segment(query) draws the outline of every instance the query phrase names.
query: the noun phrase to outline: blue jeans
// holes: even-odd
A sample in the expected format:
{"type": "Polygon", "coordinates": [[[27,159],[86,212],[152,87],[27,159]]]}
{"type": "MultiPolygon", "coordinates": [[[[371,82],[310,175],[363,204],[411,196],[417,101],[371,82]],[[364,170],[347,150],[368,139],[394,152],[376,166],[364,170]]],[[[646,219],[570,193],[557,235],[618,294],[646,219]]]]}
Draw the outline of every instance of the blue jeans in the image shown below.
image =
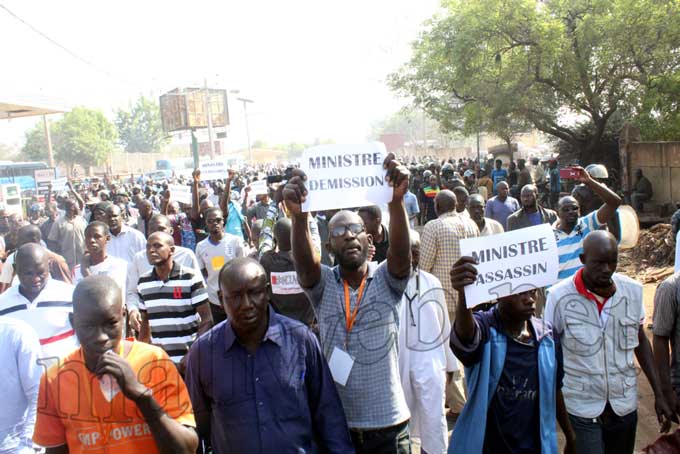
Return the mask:
{"type": "Polygon", "coordinates": [[[623,416],[616,415],[608,403],[602,414],[596,418],[585,418],[569,415],[570,422],[576,435],[576,452],[580,454],[630,454],[634,452],[637,421],[637,410],[623,416]]]}
{"type": "Polygon", "coordinates": [[[379,429],[366,430],[356,429],[350,429],[351,438],[357,454],[411,454],[410,438],[408,425],[408,421],[393,426],[379,429]]]}

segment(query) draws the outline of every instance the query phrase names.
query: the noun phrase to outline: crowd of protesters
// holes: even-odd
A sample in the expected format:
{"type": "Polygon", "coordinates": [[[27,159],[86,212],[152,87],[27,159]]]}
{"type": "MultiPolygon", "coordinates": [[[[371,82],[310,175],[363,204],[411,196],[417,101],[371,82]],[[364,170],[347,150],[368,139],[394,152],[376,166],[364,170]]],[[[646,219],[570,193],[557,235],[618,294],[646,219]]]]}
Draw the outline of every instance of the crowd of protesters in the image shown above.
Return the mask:
{"type": "MultiPolygon", "coordinates": [[[[198,169],[189,177],[157,182],[142,177],[75,182],[30,204],[26,216],[9,215],[0,206],[0,357],[9,370],[0,394],[5,410],[0,416],[0,453],[97,453],[209,453],[409,453],[416,439],[422,453],[558,453],[558,425],[563,433],[567,453],[633,453],[639,396],[635,358],[652,387],[661,431],[667,432],[680,413],[680,273],[669,277],[656,291],[652,346],[645,335],[642,285],[616,272],[620,232],[617,211],[623,199],[581,167],[573,166],[574,190],[565,193],[557,160],[496,161],[397,159],[389,153],[383,165],[394,195],[387,205],[309,213],[301,209],[307,193],[305,173],[291,166],[234,169],[222,180],[204,181],[198,169]],[[460,240],[495,235],[542,224],[551,225],[557,242],[559,271],[557,284],[514,294],[469,310],[463,289],[477,280],[476,260],[461,255],[460,240]],[[180,203],[167,184],[190,186],[191,203],[180,203]],[[252,195],[251,182],[266,178],[268,193],[252,195]]],[[[643,181],[633,203],[643,204],[649,188],[643,181]]]]}

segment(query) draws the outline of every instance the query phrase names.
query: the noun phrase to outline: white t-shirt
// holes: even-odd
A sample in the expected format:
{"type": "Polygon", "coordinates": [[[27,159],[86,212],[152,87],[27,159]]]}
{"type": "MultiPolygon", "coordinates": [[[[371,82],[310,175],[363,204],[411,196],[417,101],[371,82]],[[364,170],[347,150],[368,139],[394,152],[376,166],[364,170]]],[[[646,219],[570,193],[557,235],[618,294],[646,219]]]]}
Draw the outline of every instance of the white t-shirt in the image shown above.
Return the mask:
{"type": "Polygon", "coordinates": [[[120,258],[128,262],[132,262],[136,253],[146,249],[146,239],[142,233],[137,230],[125,225],[122,228],[120,233],[116,236],[112,234],[107,245],[107,251],[108,255],[120,258]]]}
{"type": "Polygon", "coordinates": [[[74,286],[54,279],[49,278],[44,288],[32,302],[27,300],[19,291],[19,286],[12,286],[0,296],[0,310],[4,316],[14,318],[22,321],[33,327],[37,333],[42,347],[42,358],[60,358],[66,355],[79,346],[78,341],[69,319],[69,315],[72,311],[72,297],[74,286]]]}
{"type": "Polygon", "coordinates": [[[207,285],[208,295],[211,303],[219,305],[220,303],[218,296],[219,284],[218,279],[219,273],[224,264],[237,257],[241,257],[245,256],[242,244],[242,239],[234,235],[225,232],[224,236],[220,242],[216,244],[212,243],[209,237],[198,243],[196,247],[196,254],[200,268],[207,270],[207,285]]]}
{"type": "MultiPolygon", "coordinates": [[[[108,255],[104,261],[98,264],[89,267],[89,271],[90,275],[106,275],[112,278],[121,289],[121,293],[122,301],[125,302],[125,296],[128,262],[120,258],[108,255]]],[[[73,280],[73,284],[77,285],[84,277],[81,271],[81,265],[77,265],[74,270],[73,280]]]]}

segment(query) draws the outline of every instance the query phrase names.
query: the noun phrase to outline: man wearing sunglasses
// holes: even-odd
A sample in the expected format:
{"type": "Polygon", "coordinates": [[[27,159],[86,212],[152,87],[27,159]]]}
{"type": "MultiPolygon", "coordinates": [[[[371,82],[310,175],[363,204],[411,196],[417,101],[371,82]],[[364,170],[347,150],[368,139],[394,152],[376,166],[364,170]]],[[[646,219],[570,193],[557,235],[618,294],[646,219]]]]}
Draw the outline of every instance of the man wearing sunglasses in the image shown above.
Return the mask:
{"type": "Polygon", "coordinates": [[[409,228],[403,199],[408,187],[409,172],[390,152],[383,164],[389,184],[394,188],[393,197],[388,207],[390,217],[389,232],[390,241],[386,261],[379,265],[367,262],[369,239],[362,218],[354,212],[343,210],[334,215],[329,223],[329,240],[326,246],[334,256],[338,265],[332,268],[321,264],[319,255],[314,252],[312,237],[307,221],[308,213],[302,212],[301,205],[307,194],[305,173],[297,168],[285,187],[283,197],[292,220],[292,249],[299,283],[309,297],[316,311],[322,345],[342,401],[355,449],[359,453],[410,453],[408,422],[410,415],[399,380],[397,345],[401,299],[407,284],[411,266],[409,228]]]}

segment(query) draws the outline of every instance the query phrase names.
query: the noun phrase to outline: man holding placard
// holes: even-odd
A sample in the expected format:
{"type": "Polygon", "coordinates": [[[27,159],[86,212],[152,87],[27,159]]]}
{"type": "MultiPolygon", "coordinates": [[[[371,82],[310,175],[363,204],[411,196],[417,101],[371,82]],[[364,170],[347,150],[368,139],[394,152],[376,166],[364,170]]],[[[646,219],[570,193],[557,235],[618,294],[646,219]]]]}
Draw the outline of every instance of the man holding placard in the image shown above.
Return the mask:
{"type": "Polygon", "coordinates": [[[550,326],[534,316],[534,289],[501,297],[493,308],[484,312],[472,312],[473,301],[466,300],[465,288],[476,285],[479,280],[478,263],[473,257],[463,256],[455,263],[450,274],[451,284],[458,293],[459,303],[456,307],[456,317],[449,344],[458,358],[465,366],[469,393],[467,402],[456,422],[450,444],[450,454],[484,453],[539,452],[558,453],[558,446],[555,419],[559,421],[567,439],[565,453],[574,453],[574,437],[561,393],[563,372],[561,351],[558,340],[553,336],[550,326]]]}
{"type": "MultiPolygon", "coordinates": [[[[376,184],[383,179],[393,192],[388,204],[390,218],[389,227],[390,243],[386,261],[381,266],[367,261],[369,242],[364,223],[356,213],[344,210],[335,214],[329,223],[330,238],[327,245],[339,264],[333,268],[321,264],[319,255],[315,253],[307,218],[310,214],[302,210],[305,202],[314,201],[331,179],[310,178],[301,170],[295,170],[284,190],[284,200],[292,221],[292,249],[299,283],[309,297],[317,313],[322,346],[341,398],[357,453],[410,453],[408,425],[409,412],[399,378],[397,345],[400,304],[411,269],[409,228],[403,198],[408,188],[409,170],[399,163],[391,152],[377,168],[375,153],[350,152],[345,154],[334,154],[342,159],[317,160],[319,167],[329,165],[357,165],[366,172],[361,176],[355,171],[357,186],[357,192],[362,193],[361,184],[376,184]],[[306,186],[315,180],[319,183],[306,186]]],[[[367,200],[375,204],[383,202],[367,200]]]]}

